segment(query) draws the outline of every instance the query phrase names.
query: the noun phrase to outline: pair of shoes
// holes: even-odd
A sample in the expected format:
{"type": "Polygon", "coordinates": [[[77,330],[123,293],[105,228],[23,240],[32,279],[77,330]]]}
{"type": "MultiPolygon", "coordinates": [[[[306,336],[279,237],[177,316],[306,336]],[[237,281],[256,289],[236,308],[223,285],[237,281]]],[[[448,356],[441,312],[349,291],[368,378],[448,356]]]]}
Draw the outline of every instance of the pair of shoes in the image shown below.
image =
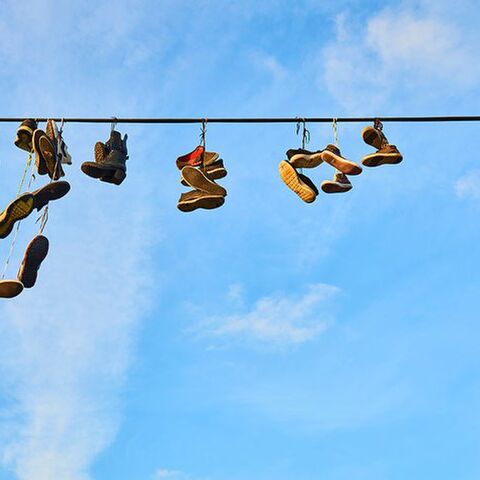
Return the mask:
{"type": "Polygon", "coordinates": [[[0,239],[4,239],[11,233],[16,222],[22,220],[30,215],[35,208],[38,212],[51,201],[60,199],[68,193],[70,189],[70,184],[65,181],[52,182],[37,190],[31,193],[23,193],[10,203],[0,215],[0,239]]]}
{"type": "Polygon", "coordinates": [[[0,280],[0,298],[13,298],[17,296],[22,292],[24,288],[31,288],[35,285],[37,278],[39,269],[42,263],[45,259],[48,253],[49,247],[49,241],[44,235],[37,235],[29,244],[25,252],[24,257],[17,275],[17,280],[0,280]]]}
{"type": "Polygon", "coordinates": [[[47,175],[53,180],[57,180],[65,175],[57,152],[57,142],[54,136],[52,128],[49,128],[50,136],[44,131],[40,129],[36,129],[33,133],[32,139],[33,149],[35,153],[35,163],[39,175],[47,175]]]}
{"type": "Polygon", "coordinates": [[[117,130],[112,130],[109,139],[106,143],[98,142],[94,146],[95,162],[84,162],[80,169],[87,175],[93,178],[98,179],[104,182],[119,185],[126,179],[126,162],[128,158],[127,142],[128,136],[126,133],[123,138],[117,130]]]}
{"type": "Polygon", "coordinates": [[[287,160],[280,161],[279,170],[280,176],[286,185],[298,195],[301,199],[307,203],[313,203],[320,192],[309,177],[297,171],[298,168],[313,168],[317,167],[322,163],[326,163],[332,166],[336,169],[333,180],[329,181],[324,181],[321,185],[322,190],[326,193],[337,193],[349,191],[353,187],[346,175],[358,175],[362,172],[362,168],[354,162],[343,157],[338,147],[329,143],[325,149],[314,152],[303,149],[291,149],[287,151],[287,160]]]}
{"type": "Polygon", "coordinates": [[[224,166],[223,160],[219,158],[219,154],[215,152],[206,152],[203,146],[199,146],[188,154],[178,157],[176,161],[177,166],[181,171],[180,184],[192,187],[194,190],[181,194],[180,198],[177,205],[178,209],[184,212],[190,212],[199,208],[206,209],[212,209],[220,207],[224,204],[227,193],[226,189],[214,181],[223,178],[227,175],[227,171],[224,166]]]}
{"type": "Polygon", "coordinates": [[[368,126],[362,130],[362,137],[365,143],[372,146],[378,150],[371,154],[364,156],[362,160],[362,164],[368,167],[374,167],[386,164],[390,164],[393,165],[398,164],[404,159],[395,145],[390,145],[382,130],[382,126],[374,126],[368,126]]]}
{"type": "Polygon", "coordinates": [[[68,152],[68,148],[63,138],[62,134],[62,130],[59,130],[54,120],[48,119],[46,129],[45,131],[47,135],[52,141],[52,143],[56,146],[56,150],[58,158],[59,165],[72,165],[72,157],[68,152]]]}

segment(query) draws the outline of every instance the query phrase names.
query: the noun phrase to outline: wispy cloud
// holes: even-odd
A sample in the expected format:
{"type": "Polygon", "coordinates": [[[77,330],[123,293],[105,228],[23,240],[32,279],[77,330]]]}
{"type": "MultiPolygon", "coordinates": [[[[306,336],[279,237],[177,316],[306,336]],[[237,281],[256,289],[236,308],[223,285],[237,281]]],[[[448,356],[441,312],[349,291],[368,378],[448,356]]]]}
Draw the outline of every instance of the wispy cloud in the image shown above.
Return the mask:
{"type": "Polygon", "coordinates": [[[323,309],[325,302],[338,293],[338,288],[325,284],[317,284],[309,286],[302,295],[274,295],[263,297],[256,301],[248,311],[240,313],[228,313],[224,315],[209,316],[194,327],[192,331],[199,335],[217,338],[227,338],[242,341],[255,341],[274,346],[298,345],[311,340],[326,330],[332,324],[332,316],[323,309]]]}
{"type": "Polygon", "coordinates": [[[468,173],[457,180],[455,184],[455,192],[459,198],[467,198],[476,200],[480,200],[480,170],[473,170],[468,173]]]}
{"type": "Polygon", "coordinates": [[[168,479],[183,480],[187,479],[187,475],[181,471],[177,470],[171,470],[162,468],[156,471],[153,477],[153,480],[161,480],[168,479]]]}

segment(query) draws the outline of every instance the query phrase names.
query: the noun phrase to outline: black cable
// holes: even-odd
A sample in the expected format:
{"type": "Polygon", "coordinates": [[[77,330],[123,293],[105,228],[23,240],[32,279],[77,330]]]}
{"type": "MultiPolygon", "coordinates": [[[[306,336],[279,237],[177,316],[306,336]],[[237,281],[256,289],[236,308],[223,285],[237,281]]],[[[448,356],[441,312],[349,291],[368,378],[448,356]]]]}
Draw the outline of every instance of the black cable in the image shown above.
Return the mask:
{"type": "MultiPolygon", "coordinates": [[[[205,121],[209,123],[295,123],[300,120],[309,123],[331,123],[335,120],[339,123],[360,123],[373,122],[376,120],[383,122],[475,122],[480,121],[480,116],[404,116],[402,117],[340,117],[336,118],[322,117],[313,117],[309,118],[291,117],[255,118],[116,118],[112,117],[108,118],[52,118],[55,122],[76,123],[108,123],[143,124],[190,124],[201,123],[205,121]]],[[[44,122],[49,119],[31,116],[22,118],[10,118],[8,117],[0,118],[0,123],[15,122],[21,122],[27,118],[33,118],[40,122],[44,122]]]]}

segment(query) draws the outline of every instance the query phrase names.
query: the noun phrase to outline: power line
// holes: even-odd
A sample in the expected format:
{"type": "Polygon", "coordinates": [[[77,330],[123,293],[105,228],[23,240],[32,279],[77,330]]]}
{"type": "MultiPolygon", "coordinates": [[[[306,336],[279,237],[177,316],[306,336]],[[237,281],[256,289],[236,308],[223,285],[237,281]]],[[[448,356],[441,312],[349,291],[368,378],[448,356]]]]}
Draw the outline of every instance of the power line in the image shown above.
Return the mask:
{"type": "MultiPolygon", "coordinates": [[[[480,116],[412,116],[390,117],[385,117],[290,117],[252,118],[159,118],[118,118],[114,117],[104,118],[52,118],[55,122],[76,123],[112,123],[135,124],[193,124],[206,122],[209,123],[235,123],[239,124],[246,123],[295,123],[299,121],[309,123],[331,123],[335,120],[339,123],[359,123],[372,122],[376,120],[383,122],[413,122],[417,123],[422,122],[476,122],[480,121],[480,116]]],[[[27,117],[21,118],[5,117],[0,119],[0,123],[17,122],[21,122],[27,118],[32,118],[40,122],[45,122],[49,118],[27,117]]]]}

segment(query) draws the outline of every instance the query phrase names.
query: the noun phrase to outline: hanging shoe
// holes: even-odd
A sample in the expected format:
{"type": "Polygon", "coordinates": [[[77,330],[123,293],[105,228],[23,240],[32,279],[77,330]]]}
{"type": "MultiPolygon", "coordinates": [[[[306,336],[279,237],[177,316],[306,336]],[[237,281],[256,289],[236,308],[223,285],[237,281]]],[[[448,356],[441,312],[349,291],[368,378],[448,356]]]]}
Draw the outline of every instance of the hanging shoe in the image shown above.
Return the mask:
{"type": "Polygon", "coordinates": [[[82,171],[87,175],[105,182],[120,185],[126,177],[126,161],[128,158],[128,153],[126,144],[128,137],[126,133],[123,139],[118,131],[113,130],[108,141],[104,144],[101,142],[97,142],[94,149],[95,155],[95,162],[84,162],[81,167],[82,171]]]}
{"type": "MultiPolygon", "coordinates": [[[[213,180],[217,180],[226,177],[228,173],[224,166],[223,160],[221,158],[210,165],[201,168],[202,171],[208,179],[213,180]]],[[[180,183],[185,186],[189,186],[187,182],[186,182],[181,175],[180,179],[180,183]]]]}
{"type": "Polygon", "coordinates": [[[366,126],[362,131],[362,137],[365,143],[372,146],[378,150],[382,148],[384,145],[388,144],[388,140],[381,129],[374,126],[366,126]]]}
{"type": "Polygon", "coordinates": [[[314,202],[318,194],[318,190],[311,180],[307,176],[298,173],[294,167],[287,161],[284,160],[279,163],[279,170],[280,176],[285,184],[301,198],[304,202],[309,203],[314,202]]]}
{"type": "Polygon", "coordinates": [[[46,127],[45,132],[55,146],[56,152],[58,159],[59,163],[63,165],[72,165],[72,160],[71,156],[68,152],[68,148],[63,139],[60,131],[57,126],[56,121],[49,119],[46,127]]]}
{"type": "Polygon", "coordinates": [[[197,190],[193,190],[182,194],[181,195],[177,205],[177,208],[183,212],[190,212],[200,208],[203,209],[213,209],[221,207],[225,202],[225,197],[222,195],[216,195],[202,191],[197,190]]]}
{"type": "Polygon", "coordinates": [[[302,149],[290,149],[286,152],[289,163],[295,168],[314,168],[319,166],[323,162],[322,157],[322,151],[317,151],[313,152],[308,150],[302,149]]]}
{"type": "Polygon", "coordinates": [[[46,257],[49,249],[49,242],[47,238],[42,235],[39,235],[34,238],[27,247],[24,257],[17,276],[18,280],[22,283],[25,288],[32,288],[36,282],[39,268],[46,257]]]}
{"type": "Polygon", "coordinates": [[[15,223],[29,216],[34,207],[34,199],[32,193],[24,193],[11,202],[0,215],[0,239],[6,238],[12,231],[15,223]]]}
{"type": "Polygon", "coordinates": [[[340,149],[334,145],[330,144],[322,151],[322,157],[323,161],[329,164],[341,172],[347,175],[358,175],[362,173],[362,169],[359,165],[352,161],[348,160],[341,156],[340,149]]]}
{"type": "Polygon", "coordinates": [[[403,159],[401,154],[395,145],[386,144],[380,149],[376,152],[365,156],[362,160],[362,164],[368,167],[374,167],[386,164],[392,164],[392,165],[400,163],[403,159]]]}
{"type": "Polygon", "coordinates": [[[44,175],[48,174],[52,180],[57,180],[65,175],[58,159],[55,145],[47,134],[42,130],[38,129],[34,131],[33,138],[33,147],[36,157],[36,165],[39,175],[44,175]]]}
{"type": "Polygon", "coordinates": [[[182,177],[188,185],[197,190],[200,190],[210,194],[217,195],[226,196],[227,192],[225,188],[219,185],[205,175],[202,170],[194,167],[188,166],[182,167],[181,173],[182,177]]]}
{"type": "Polygon", "coordinates": [[[32,119],[27,119],[22,122],[20,126],[17,130],[16,138],[14,144],[19,148],[28,152],[32,152],[33,146],[32,141],[33,133],[37,128],[37,122],[32,119]]]}
{"type": "Polygon", "coordinates": [[[22,283],[16,280],[0,280],[0,298],[13,298],[19,295],[23,291],[24,287],[22,283]]]}
{"type": "Polygon", "coordinates": [[[32,193],[34,201],[34,207],[38,212],[51,201],[59,199],[63,197],[69,192],[71,187],[69,183],[65,181],[56,181],[48,184],[32,193]]]}
{"type": "Polygon", "coordinates": [[[337,171],[334,175],[333,181],[325,181],[321,184],[321,188],[324,192],[329,194],[334,193],[343,193],[348,191],[352,189],[353,187],[347,176],[341,172],[337,171]]]}
{"type": "Polygon", "coordinates": [[[185,155],[178,157],[176,161],[177,168],[180,170],[185,166],[189,166],[198,167],[202,165],[208,166],[212,164],[218,160],[219,156],[218,152],[206,152],[203,146],[198,146],[191,152],[185,155]]]}

